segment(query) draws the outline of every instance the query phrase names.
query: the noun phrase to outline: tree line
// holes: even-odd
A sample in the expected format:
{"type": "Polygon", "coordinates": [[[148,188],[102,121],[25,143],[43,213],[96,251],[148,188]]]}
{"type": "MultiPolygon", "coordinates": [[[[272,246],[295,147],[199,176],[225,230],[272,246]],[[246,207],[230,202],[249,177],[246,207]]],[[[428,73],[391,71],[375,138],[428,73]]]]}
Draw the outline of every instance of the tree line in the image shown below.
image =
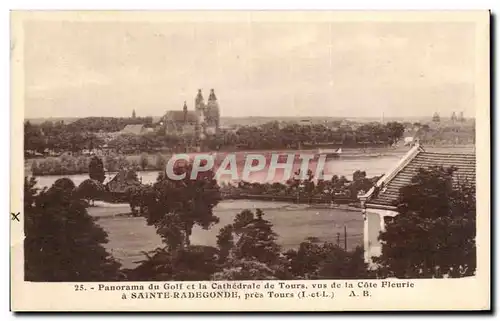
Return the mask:
{"type": "Polygon", "coordinates": [[[474,126],[449,125],[432,128],[426,124],[404,124],[399,122],[354,124],[343,125],[339,122],[332,124],[286,124],[275,121],[256,126],[245,126],[232,130],[226,129],[202,139],[189,132],[181,135],[167,133],[157,125],[153,124],[151,118],[128,118],[91,117],[81,119],[69,124],[47,121],[38,125],[25,122],[24,136],[26,156],[31,156],[28,151],[43,154],[45,150],[60,152],[69,151],[78,153],[83,150],[102,149],[103,147],[116,153],[125,154],[151,153],[160,151],[183,152],[190,148],[201,147],[206,150],[233,150],[300,149],[315,148],[323,146],[340,146],[358,148],[364,148],[372,146],[388,146],[396,144],[403,136],[406,127],[419,128],[415,134],[422,143],[431,144],[441,143],[464,144],[474,143],[474,126]],[[120,132],[127,124],[143,124],[149,126],[157,126],[158,130],[140,135],[129,134],[109,135],[105,134],[120,132]]]}
{"type": "Polygon", "coordinates": [[[244,126],[239,128],[235,131],[228,131],[222,132],[216,135],[207,137],[205,144],[210,149],[214,150],[235,147],[243,149],[283,149],[292,148],[297,149],[311,147],[335,145],[350,147],[360,147],[376,145],[394,145],[403,135],[404,131],[404,127],[401,123],[395,122],[391,122],[386,124],[376,123],[372,123],[364,124],[358,127],[348,126],[339,126],[333,127],[322,124],[305,125],[295,124],[290,124],[282,125],[278,122],[271,122],[258,126],[244,126]]]}
{"type": "Polygon", "coordinates": [[[24,124],[24,147],[25,151],[35,151],[39,153],[43,153],[47,149],[54,151],[67,151],[78,152],[86,149],[101,148],[106,142],[96,133],[111,133],[121,131],[126,125],[137,124],[141,124],[152,127],[153,123],[152,117],[123,118],[107,117],[86,117],[67,124],[62,121],[46,121],[40,124],[33,124],[27,120],[24,124]]]}
{"type": "Polygon", "coordinates": [[[67,124],[47,121],[38,125],[25,122],[24,131],[25,151],[35,152],[42,154],[47,150],[58,152],[70,151],[77,152],[84,150],[100,149],[104,146],[117,153],[126,154],[145,152],[152,152],[164,149],[172,151],[183,151],[187,148],[198,146],[211,150],[262,149],[277,149],[313,147],[321,145],[338,145],[354,147],[376,145],[391,145],[397,142],[402,136],[404,132],[404,126],[396,121],[385,124],[377,123],[364,124],[358,127],[346,126],[333,127],[322,124],[310,125],[288,124],[284,125],[277,122],[271,122],[257,126],[244,126],[234,130],[223,130],[214,135],[209,135],[202,140],[191,133],[180,135],[167,134],[163,129],[141,135],[125,134],[106,138],[105,133],[120,132],[127,124],[146,124],[153,127],[151,118],[123,118],[89,117],[67,124]]]}
{"type": "Polygon", "coordinates": [[[96,158],[103,162],[103,167],[105,171],[113,173],[118,171],[124,168],[131,169],[135,171],[159,171],[164,170],[167,163],[167,157],[159,153],[153,156],[143,153],[136,159],[131,159],[116,153],[110,153],[101,158],[94,156],[77,156],[63,155],[59,157],[49,157],[42,159],[35,159],[31,161],[31,172],[33,176],[54,175],[65,175],[84,174],[89,173],[89,165],[92,159],[96,158]]]}
{"type": "Polygon", "coordinates": [[[319,178],[315,178],[311,170],[308,171],[304,179],[299,178],[301,175],[300,170],[295,173],[294,177],[283,183],[278,182],[272,183],[247,182],[243,181],[239,182],[235,185],[221,183],[221,191],[225,198],[250,198],[254,196],[266,196],[267,198],[286,199],[310,203],[337,203],[341,202],[348,203],[358,203],[358,194],[368,192],[378,180],[380,176],[368,178],[365,171],[356,170],[353,174],[353,179],[349,180],[344,176],[333,175],[330,179],[319,178]]]}

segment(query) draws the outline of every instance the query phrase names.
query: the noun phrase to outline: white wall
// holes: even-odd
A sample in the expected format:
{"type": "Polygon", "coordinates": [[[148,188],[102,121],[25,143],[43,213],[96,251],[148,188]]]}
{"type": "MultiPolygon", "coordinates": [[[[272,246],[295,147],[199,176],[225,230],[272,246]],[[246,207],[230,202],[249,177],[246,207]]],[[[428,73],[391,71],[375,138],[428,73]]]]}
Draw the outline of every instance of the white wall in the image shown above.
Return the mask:
{"type": "Polygon", "coordinates": [[[395,217],[398,213],[394,211],[388,210],[373,209],[367,208],[365,213],[364,228],[364,252],[365,262],[372,264],[372,256],[379,256],[381,253],[382,245],[378,239],[378,237],[381,231],[385,231],[385,224],[384,217],[387,216],[395,217]]]}

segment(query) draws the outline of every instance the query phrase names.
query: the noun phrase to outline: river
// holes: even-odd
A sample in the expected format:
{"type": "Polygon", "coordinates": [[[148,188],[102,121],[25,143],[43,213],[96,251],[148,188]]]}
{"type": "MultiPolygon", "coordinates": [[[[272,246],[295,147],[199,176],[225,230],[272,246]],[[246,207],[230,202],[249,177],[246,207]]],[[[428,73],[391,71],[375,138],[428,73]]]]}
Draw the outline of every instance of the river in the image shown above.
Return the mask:
{"type": "MultiPolygon", "coordinates": [[[[365,155],[361,154],[349,156],[342,156],[337,159],[330,159],[326,162],[324,171],[325,179],[333,175],[344,176],[349,179],[352,179],[352,174],[357,170],[366,171],[368,177],[381,175],[394,166],[404,153],[397,152],[382,154],[369,154],[365,155]]],[[[88,174],[78,174],[74,175],[61,175],[37,176],[38,188],[49,187],[58,179],[64,177],[70,178],[77,186],[83,181],[88,178],[88,174]]],[[[144,184],[152,183],[156,181],[158,175],[158,171],[138,171],[138,176],[144,184]]],[[[256,182],[265,182],[269,171],[265,169],[260,171],[251,173],[249,177],[249,181],[256,182]]],[[[283,170],[277,170],[276,174],[272,182],[280,181],[283,182],[283,170]]],[[[309,168],[315,172],[317,163],[314,160],[309,163],[309,168]]],[[[220,177],[220,181],[226,182],[230,180],[230,175],[220,177]]],[[[296,161],[293,167],[293,172],[300,168],[300,162],[296,161]]],[[[241,178],[242,166],[238,165],[238,178],[241,178]]],[[[107,173],[107,179],[111,178],[116,173],[107,173]]]]}

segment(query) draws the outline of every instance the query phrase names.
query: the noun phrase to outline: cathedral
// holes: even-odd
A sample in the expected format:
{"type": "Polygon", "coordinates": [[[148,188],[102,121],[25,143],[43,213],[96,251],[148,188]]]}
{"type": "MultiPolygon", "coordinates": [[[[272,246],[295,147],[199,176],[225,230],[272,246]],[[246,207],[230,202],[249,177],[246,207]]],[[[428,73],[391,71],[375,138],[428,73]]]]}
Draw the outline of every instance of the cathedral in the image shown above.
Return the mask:
{"type": "Polygon", "coordinates": [[[220,112],[217,98],[213,89],[212,88],[206,104],[201,89],[198,89],[194,104],[194,110],[189,110],[186,102],[184,102],[183,110],[171,110],[167,112],[161,121],[166,134],[177,134],[179,135],[194,134],[201,136],[216,134],[219,130],[220,120],[220,112]]]}

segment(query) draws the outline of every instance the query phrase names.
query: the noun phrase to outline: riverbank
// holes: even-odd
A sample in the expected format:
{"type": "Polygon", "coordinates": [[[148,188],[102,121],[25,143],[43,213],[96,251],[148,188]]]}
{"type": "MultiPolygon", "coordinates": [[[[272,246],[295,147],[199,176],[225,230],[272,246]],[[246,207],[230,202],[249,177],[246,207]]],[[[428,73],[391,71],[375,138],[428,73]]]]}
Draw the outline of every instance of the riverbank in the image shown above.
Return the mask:
{"type": "MultiPolygon", "coordinates": [[[[342,157],[327,162],[325,166],[325,176],[330,175],[345,176],[347,179],[352,180],[352,174],[357,170],[366,171],[367,177],[379,176],[385,173],[393,167],[401,158],[405,151],[394,152],[386,152],[380,156],[369,157],[361,155],[350,157],[342,157]]],[[[70,178],[77,186],[84,180],[89,178],[88,174],[79,174],[75,175],[61,175],[37,176],[37,188],[50,187],[57,179],[65,177],[70,178]]],[[[462,152],[471,153],[471,146],[465,146],[452,148],[436,147],[429,148],[424,146],[426,150],[434,152],[451,152],[462,153],[462,152]]],[[[139,179],[145,184],[154,183],[158,176],[158,171],[138,171],[137,174],[139,179]]],[[[268,172],[264,169],[263,171],[251,173],[249,178],[249,182],[266,182],[268,172]]],[[[234,182],[231,177],[223,176],[218,179],[219,183],[230,182],[234,182]]],[[[279,175],[276,175],[273,182],[280,182],[284,179],[279,175]]],[[[113,178],[114,172],[106,172],[106,179],[113,178]]],[[[27,168],[25,176],[32,176],[29,168],[27,168]]],[[[310,168],[314,170],[314,164],[310,168]]]]}

